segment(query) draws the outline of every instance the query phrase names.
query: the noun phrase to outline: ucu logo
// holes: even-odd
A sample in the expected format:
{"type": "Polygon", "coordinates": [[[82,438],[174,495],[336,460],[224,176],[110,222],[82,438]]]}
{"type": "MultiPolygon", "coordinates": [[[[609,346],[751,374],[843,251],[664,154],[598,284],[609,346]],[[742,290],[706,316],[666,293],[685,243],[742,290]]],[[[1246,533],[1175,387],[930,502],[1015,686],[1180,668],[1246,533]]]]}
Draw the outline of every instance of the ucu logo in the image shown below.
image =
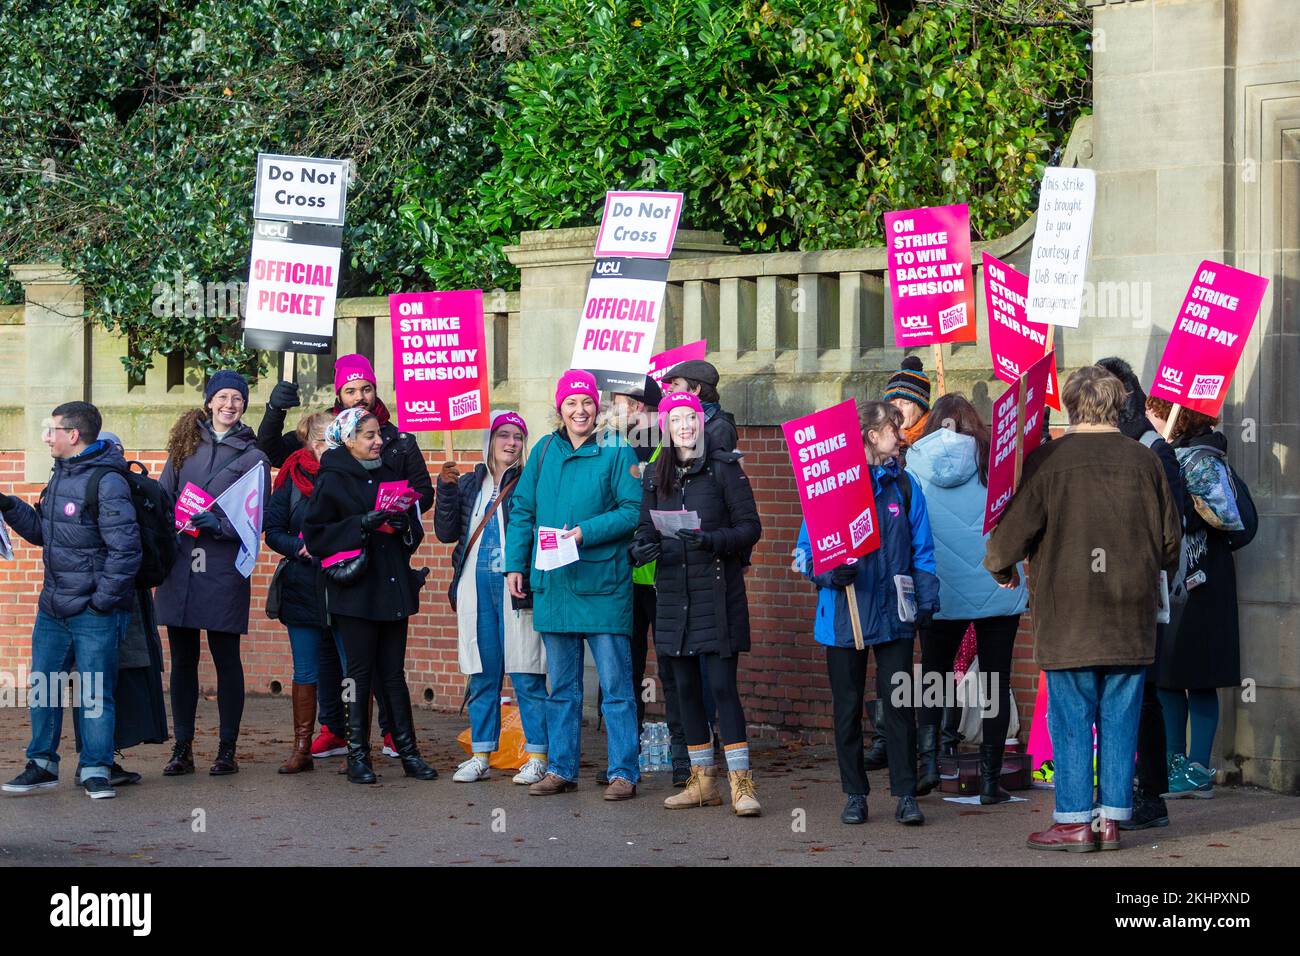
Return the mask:
{"type": "Polygon", "coordinates": [[[616,276],[621,274],[622,264],[620,261],[612,259],[604,259],[597,262],[594,270],[597,275],[604,276],[616,276]]]}
{"type": "Polygon", "coordinates": [[[1169,367],[1162,367],[1160,373],[1161,379],[1175,386],[1181,387],[1183,383],[1183,373],[1175,368],[1169,367]]]}
{"type": "Polygon", "coordinates": [[[904,329],[915,330],[923,330],[929,328],[929,319],[925,316],[922,315],[918,316],[905,316],[900,318],[900,324],[904,329]]]}
{"type": "Polygon", "coordinates": [[[409,413],[436,413],[436,402],[429,400],[405,401],[405,410],[409,413]]]}

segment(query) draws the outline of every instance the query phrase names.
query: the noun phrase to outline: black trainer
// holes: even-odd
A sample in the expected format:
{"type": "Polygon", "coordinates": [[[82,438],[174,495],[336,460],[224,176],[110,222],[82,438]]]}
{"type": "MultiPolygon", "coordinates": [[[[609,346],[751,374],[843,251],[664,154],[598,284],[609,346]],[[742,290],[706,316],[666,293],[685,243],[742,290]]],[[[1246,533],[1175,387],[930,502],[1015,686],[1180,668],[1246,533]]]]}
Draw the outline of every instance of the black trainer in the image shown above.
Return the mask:
{"type": "Polygon", "coordinates": [[[1118,821],[1119,830],[1128,831],[1157,827],[1165,827],[1170,824],[1165,801],[1158,797],[1154,798],[1144,797],[1140,792],[1135,791],[1133,800],[1132,817],[1128,820],[1118,821]]]}
{"type": "Polygon", "coordinates": [[[924,824],[924,816],[919,807],[914,796],[904,796],[899,798],[896,811],[896,820],[904,825],[915,826],[924,824]]]}
{"type": "Polygon", "coordinates": [[[82,782],[82,786],[88,796],[93,799],[109,799],[117,797],[117,793],[107,777],[89,777],[82,782]]]}
{"type": "Polygon", "coordinates": [[[34,760],[29,760],[24,771],[12,780],[4,784],[1,789],[5,792],[14,793],[27,793],[56,787],[58,783],[58,777],[37,764],[34,760]]]}
{"type": "Polygon", "coordinates": [[[120,764],[114,762],[111,767],[109,780],[111,785],[115,787],[119,786],[139,784],[142,779],[142,775],[138,773],[125,770],[120,764]]]}
{"type": "Polygon", "coordinates": [[[868,815],[867,796],[862,794],[850,794],[841,815],[841,823],[849,825],[855,825],[866,824],[868,815]]]}

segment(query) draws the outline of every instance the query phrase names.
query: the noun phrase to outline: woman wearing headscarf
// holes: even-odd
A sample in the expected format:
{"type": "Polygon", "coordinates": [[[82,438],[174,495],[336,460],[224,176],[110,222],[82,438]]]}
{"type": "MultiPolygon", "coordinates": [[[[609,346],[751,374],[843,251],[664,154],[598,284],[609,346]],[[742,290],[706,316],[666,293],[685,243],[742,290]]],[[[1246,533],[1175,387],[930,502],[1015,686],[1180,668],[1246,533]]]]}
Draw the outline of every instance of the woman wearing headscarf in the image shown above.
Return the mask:
{"type": "MultiPolygon", "coordinates": [[[[411,703],[404,670],[409,620],[419,608],[419,592],[428,573],[413,570],[410,559],[423,538],[416,502],[401,511],[378,508],[381,485],[403,481],[400,474],[382,457],[383,440],[377,416],[361,407],[344,410],[326,429],[327,446],[302,527],[307,552],[319,558],[325,571],[326,611],[343,645],[347,677],[353,682],[355,701],[367,701],[373,691],[385,698],[393,723],[393,739],[406,776],[434,780],[437,772],[421,759],[415,735],[411,703]]],[[[368,785],[377,782],[370,758],[369,708],[355,705],[349,708],[347,775],[351,782],[368,785]]]]}
{"type": "Polygon", "coordinates": [[[449,598],[458,622],[458,657],[461,671],[469,676],[468,708],[471,726],[471,757],[458,767],[454,782],[475,782],[489,777],[489,757],[498,749],[501,726],[499,700],[507,671],[518,700],[528,759],[513,779],[516,784],[534,784],[545,776],[547,751],[545,655],[539,635],[532,627],[532,608],[516,608],[505,588],[503,546],[515,487],[526,460],[527,427],[523,418],[513,411],[493,411],[485,438],[482,463],[462,477],[453,462],[444,463],[435,501],[435,533],[442,543],[455,543],[449,598]]]}
{"type": "MultiPolygon", "coordinates": [[[[196,537],[180,534],[181,546],[169,576],[155,591],[158,623],[167,627],[172,669],[170,687],[175,742],[173,754],[162,773],[173,776],[194,773],[193,744],[199,689],[200,631],[205,631],[217,674],[219,742],[210,775],[237,773],[236,748],[244,702],[244,677],[239,647],[241,635],[247,633],[252,582],[235,566],[243,542],[222,508],[214,504],[190,518],[196,537]]],[[[175,498],[190,484],[216,499],[253,469],[262,471],[261,494],[269,485],[269,462],[257,446],[253,430],[242,421],[249,397],[247,381],[235,371],[221,370],[211,377],[204,390],[204,407],[184,414],[168,435],[168,457],[159,481],[175,498]]]]}

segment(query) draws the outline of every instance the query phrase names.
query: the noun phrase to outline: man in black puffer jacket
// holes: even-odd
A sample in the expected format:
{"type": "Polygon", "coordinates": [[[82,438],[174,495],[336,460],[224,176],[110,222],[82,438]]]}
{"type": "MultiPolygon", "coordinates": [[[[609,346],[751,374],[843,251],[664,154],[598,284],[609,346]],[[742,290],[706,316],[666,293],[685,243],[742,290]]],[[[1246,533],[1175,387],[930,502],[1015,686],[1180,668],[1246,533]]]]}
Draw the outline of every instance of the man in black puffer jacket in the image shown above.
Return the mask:
{"type": "Polygon", "coordinates": [[[115,717],[114,690],[118,668],[118,647],[130,615],[141,554],[139,529],[128,483],[124,457],[116,445],[98,440],[102,419],[96,407],[84,402],[69,402],[55,408],[42,435],[54,459],[52,477],[35,508],[13,496],[0,496],[3,518],[21,537],[43,549],[44,579],[32,641],[31,698],[32,735],[25,772],[2,787],[7,792],[23,793],[55,787],[58,777],[58,747],[62,723],[61,679],[74,655],[80,671],[74,678],[74,706],[81,707],[82,750],[80,781],[89,796],[100,799],[117,795],[109,781],[113,761],[115,717]],[[97,514],[87,514],[85,504],[92,481],[98,483],[97,514]]]}

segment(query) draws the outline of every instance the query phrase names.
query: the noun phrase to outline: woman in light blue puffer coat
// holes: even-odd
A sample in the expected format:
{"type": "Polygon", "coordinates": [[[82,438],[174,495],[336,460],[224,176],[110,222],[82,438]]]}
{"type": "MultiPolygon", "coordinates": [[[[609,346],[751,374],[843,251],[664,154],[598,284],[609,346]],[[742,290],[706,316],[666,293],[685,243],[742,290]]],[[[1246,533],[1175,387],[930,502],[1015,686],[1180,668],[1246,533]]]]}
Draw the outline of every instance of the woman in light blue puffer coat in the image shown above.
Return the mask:
{"type": "MultiPolygon", "coordinates": [[[[1016,588],[1002,589],[982,565],[986,536],[983,532],[991,433],[969,401],[959,394],[947,394],[934,403],[924,436],[908,450],[907,469],[924,493],[928,506],[940,592],[940,608],[930,629],[921,633],[923,682],[939,680],[948,688],[958,647],[970,623],[975,626],[981,676],[987,679],[988,707],[983,716],[980,750],[981,803],[1004,803],[1010,796],[999,787],[1004,743],[1010,719],[1010,678],[1014,641],[1028,597],[1023,572],[1016,588]]],[[[921,779],[938,784],[938,735],[943,704],[918,708],[918,752],[921,779]]]]}

